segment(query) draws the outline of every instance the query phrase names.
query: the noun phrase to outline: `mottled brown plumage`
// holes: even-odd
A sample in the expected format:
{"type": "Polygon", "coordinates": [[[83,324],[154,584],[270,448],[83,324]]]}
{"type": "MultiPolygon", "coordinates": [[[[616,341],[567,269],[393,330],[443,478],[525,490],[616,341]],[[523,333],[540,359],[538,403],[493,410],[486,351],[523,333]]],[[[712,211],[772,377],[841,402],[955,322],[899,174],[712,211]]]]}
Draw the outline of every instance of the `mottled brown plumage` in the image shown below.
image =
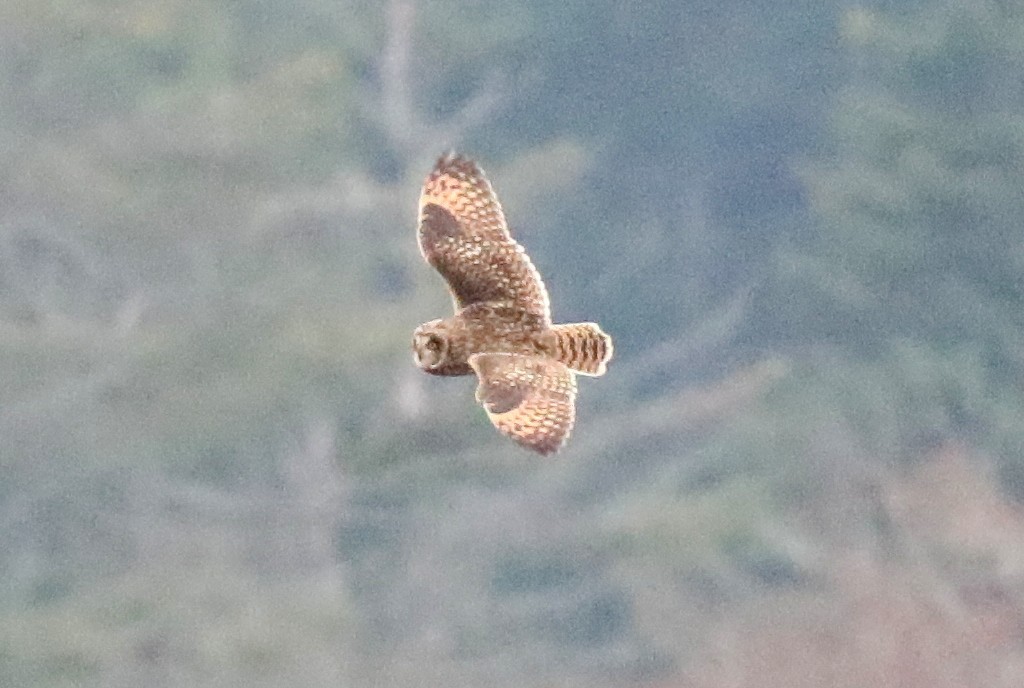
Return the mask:
{"type": "Polygon", "coordinates": [[[612,353],[611,339],[595,323],[574,323],[569,324],[552,325],[550,332],[554,337],[555,358],[580,373],[593,376],[602,376],[606,370],[606,364],[612,353]]]}
{"type": "Polygon", "coordinates": [[[540,276],[521,246],[511,238],[500,203],[483,173],[472,161],[452,154],[439,159],[424,185],[419,204],[418,244],[425,260],[439,271],[448,284],[455,306],[455,316],[425,323],[414,331],[413,346],[416,363],[427,372],[439,375],[477,375],[479,381],[476,396],[497,429],[525,447],[546,455],[558,450],[570,436],[575,416],[576,373],[601,376],[612,353],[612,339],[594,323],[552,325],[548,295],[540,276]]]}

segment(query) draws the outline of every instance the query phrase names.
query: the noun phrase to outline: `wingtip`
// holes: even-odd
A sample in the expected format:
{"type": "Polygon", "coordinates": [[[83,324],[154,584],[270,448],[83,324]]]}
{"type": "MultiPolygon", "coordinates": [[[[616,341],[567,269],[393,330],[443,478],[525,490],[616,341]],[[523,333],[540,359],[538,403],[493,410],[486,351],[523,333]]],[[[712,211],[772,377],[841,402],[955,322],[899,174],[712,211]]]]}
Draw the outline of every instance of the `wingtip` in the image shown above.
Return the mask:
{"type": "Polygon", "coordinates": [[[540,443],[531,443],[524,441],[515,442],[521,447],[546,458],[554,456],[561,451],[568,442],[568,436],[555,441],[547,441],[540,443]]]}
{"type": "Polygon", "coordinates": [[[454,149],[448,149],[443,151],[436,161],[435,168],[439,169],[452,166],[466,160],[465,156],[454,149]]]}
{"type": "Polygon", "coordinates": [[[432,175],[438,175],[452,171],[456,171],[468,176],[483,176],[482,171],[478,164],[470,157],[453,149],[448,149],[439,156],[433,168],[432,175]]]}

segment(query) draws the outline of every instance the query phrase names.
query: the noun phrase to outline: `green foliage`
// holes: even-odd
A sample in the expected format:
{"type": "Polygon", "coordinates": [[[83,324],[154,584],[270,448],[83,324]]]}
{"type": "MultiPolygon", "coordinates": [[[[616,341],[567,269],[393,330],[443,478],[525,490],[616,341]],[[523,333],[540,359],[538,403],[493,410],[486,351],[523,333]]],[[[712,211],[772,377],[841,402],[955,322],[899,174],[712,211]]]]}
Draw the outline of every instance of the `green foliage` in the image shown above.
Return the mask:
{"type": "Polygon", "coordinates": [[[955,3],[942,3],[915,11],[884,13],[862,8],[847,10],[841,23],[853,77],[839,95],[832,121],[836,147],[829,160],[804,163],[802,175],[823,230],[809,248],[782,254],[779,271],[793,300],[785,307],[788,322],[818,323],[803,336],[827,337],[853,351],[878,357],[870,364],[836,362],[853,375],[840,389],[865,388],[857,437],[873,435],[872,452],[901,453],[907,450],[906,435],[972,437],[1013,463],[1019,462],[1017,432],[994,419],[1019,411],[1012,392],[1024,377],[1020,344],[1020,257],[1024,248],[1018,226],[1024,213],[1021,119],[1021,94],[1004,80],[1024,66],[1018,38],[1024,30],[1024,15],[1016,4],[985,3],[967,8],[955,3]]]}
{"type": "Polygon", "coordinates": [[[149,682],[171,672],[190,682],[226,685],[278,685],[297,676],[313,682],[343,680],[346,676],[342,648],[350,642],[348,605],[314,584],[266,585],[255,579],[243,566],[207,562],[191,570],[145,570],[105,579],[102,586],[7,617],[0,626],[0,674],[19,685],[127,685],[132,681],[149,682]]]}
{"type": "Polygon", "coordinates": [[[1020,249],[1018,220],[1024,210],[1020,196],[1022,143],[1018,100],[1002,88],[1004,76],[1024,66],[1016,37],[1024,18],[993,3],[972,12],[954,5],[920,19],[916,14],[900,18],[857,9],[847,14],[845,32],[857,65],[856,77],[840,96],[833,124],[839,144],[833,161],[808,165],[804,175],[824,230],[817,245],[822,257],[851,276],[873,300],[860,308],[886,333],[908,333],[959,341],[980,335],[981,325],[992,325],[986,314],[1013,316],[1008,305],[1021,298],[1017,273],[1020,249]]]}

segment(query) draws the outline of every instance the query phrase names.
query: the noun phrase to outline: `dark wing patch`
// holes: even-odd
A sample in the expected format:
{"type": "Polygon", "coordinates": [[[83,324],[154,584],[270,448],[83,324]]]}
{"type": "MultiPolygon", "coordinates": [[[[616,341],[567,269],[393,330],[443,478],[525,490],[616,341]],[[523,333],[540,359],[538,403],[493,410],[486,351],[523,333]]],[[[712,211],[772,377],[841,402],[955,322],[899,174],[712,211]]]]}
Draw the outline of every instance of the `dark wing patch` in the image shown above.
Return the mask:
{"type": "Polygon", "coordinates": [[[489,414],[504,414],[520,406],[526,398],[526,391],[521,388],[513,387],[500,383],[481,385],[480,402],[489,414]]]}
{"type": "Polygon", "coordinates": [[[459,238],[461,230],[458,222],[451,212],[436,204],[430,203],[423,207],[421,211],[421,227],[422,241],[430,246],[438,246],[446,241],[459,238]]]}
{"type": "Polygon", "coordinates": [[[546,455],[558,451],[567,441],[574,425],[576,385],[574,374],[563,364],[547,358],[503,353],[483,353],[470,356],[469,361],[479,380],[476,396],[496,428],[525,448],[546,455]]]}
{"type": "Polygon", "coordinates": [[[448,284],[457,310],[480,302],[501,302],[519,311],[539,316],[546,323],[550,322],[550,311],[547,293],[539,274],[522,247],[511,238],[500,203],[483,173],[472,161],[459,157],[445,156],[439,160],[425,182],[420,200],[418,240],[421,252],[427,262],[440,272],[448,284]]]}

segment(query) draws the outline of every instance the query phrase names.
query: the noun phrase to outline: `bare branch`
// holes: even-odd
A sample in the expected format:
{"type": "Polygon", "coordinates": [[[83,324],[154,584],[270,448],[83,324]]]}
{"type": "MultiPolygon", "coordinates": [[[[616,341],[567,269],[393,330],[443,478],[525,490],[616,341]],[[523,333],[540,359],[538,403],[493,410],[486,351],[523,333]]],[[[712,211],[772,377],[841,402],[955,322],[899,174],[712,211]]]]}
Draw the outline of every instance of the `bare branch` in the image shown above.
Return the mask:
{"type": "Polygon", "coordinates": [[[386,123],[386,132],[395,137],[401,137],[406,140],[421,133],[412,129],[420,123],[414,121],[411,89],[408,78],[409,70],[409,54],[412,48],[412,35],[415,18],[415,3],[409,0],[392,0],[389,4],[387,12],[387,23],[388,27],[386,43],[380,62],[380,98],[381,112],[386,123]]]}
{"type": "Polygon", "coordinates": [[[497,71],[489,75],[482,87],[468,99],[458,112],[442,122],[431,122],[415,104],[414,80],[410,60],[414,44],[417,4],[412,0],[390,0],[387,11],[387,36],[384,49],[379,61],[377,97],[364,104],[363,114],[382,131],[393,147],[411,160],[438,153],[436,149],[454,144],[465,136],[466,132],[482,124],[501,107],[506,80],[504,75],[497,71]]]}

